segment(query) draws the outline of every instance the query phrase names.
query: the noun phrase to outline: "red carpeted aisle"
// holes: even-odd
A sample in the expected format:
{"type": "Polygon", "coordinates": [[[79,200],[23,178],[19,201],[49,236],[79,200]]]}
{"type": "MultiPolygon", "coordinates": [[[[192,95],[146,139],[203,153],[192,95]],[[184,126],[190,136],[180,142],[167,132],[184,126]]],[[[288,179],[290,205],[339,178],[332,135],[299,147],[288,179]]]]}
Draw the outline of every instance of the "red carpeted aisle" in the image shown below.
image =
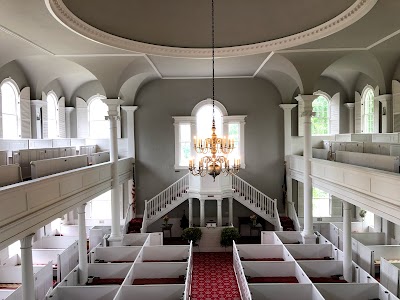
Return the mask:
{"type": "Polygon", "coordinates": [[[191,297],[192,300],[240,300],[240,295],[235,276],[233,266],[233,258],[231,252],[221,253],[208,252],[204,253],[194,253],[193,260],[192,286],[191,297]]]}

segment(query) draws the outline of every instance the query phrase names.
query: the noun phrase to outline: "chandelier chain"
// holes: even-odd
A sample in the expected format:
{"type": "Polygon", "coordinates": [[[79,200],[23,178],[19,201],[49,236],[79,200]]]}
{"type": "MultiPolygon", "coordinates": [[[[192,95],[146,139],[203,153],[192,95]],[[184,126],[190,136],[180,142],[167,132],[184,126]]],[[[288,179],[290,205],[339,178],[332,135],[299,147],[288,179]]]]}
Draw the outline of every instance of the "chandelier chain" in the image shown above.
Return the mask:
{"type": "Polygon", "coordinates": [[[213,124],[214,122],[215,111],[214,109],[215,89],[215,22],[214,13],[215,15],[214,8],[214,0],[211,0],[212,16],[212,96],[213,116],[213,124]]]}

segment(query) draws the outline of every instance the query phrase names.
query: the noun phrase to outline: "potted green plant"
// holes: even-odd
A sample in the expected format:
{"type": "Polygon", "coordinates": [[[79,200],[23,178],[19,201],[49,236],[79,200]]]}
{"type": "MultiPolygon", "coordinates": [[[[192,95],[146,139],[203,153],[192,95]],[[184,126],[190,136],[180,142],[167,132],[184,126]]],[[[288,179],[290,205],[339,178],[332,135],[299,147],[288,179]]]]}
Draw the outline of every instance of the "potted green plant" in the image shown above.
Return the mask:
{"type": "Polygon", "coordinates": [[[234,227],[226,227],[228,228],[224,228],[221,233],[220,245],[226,248],[233,245],[233,241],[235,240],[235,241],[240,238],[240,235],[238,229],[234,227]]]}
{"type": "Polygon", "coordinates": [[[361,209],[359,213],[359,215],[362,219],[362,221],[364,221],[367,211],[362,209],[361,209]]]}
{"type": "Polygon", "coordinates": [[[191,241],[193,242],[193,246],[194,246],[198,245],[195,243],[200,240],[202,236],[202,232],[200,228],[195,228],[191,227],[193,228],[188,228],[184,229],[182,233],[182,237],[184,240],[191,241]]]}

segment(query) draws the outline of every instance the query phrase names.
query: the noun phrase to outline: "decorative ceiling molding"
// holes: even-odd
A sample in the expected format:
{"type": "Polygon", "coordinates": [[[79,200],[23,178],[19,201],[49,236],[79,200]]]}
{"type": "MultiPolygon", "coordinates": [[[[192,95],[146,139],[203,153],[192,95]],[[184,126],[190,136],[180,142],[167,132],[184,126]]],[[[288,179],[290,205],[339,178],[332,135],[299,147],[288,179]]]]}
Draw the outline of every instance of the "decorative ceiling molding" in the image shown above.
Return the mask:
{"type": "MultiPolygon", "coordinates": [[[[76,33],[93,41],[118,48],[136,52],[160,56],[173,57],[200,58],[209,58],[211,55],[211,49],[207,48],[183,48],[154,45],[135,41],[119,37],[100,30],[86,23],[74,15],[65,5],[62,0],[45,0],[47,8],[54,17],[62,24],[76,33]]],[[[323,38],[339,31],[353,24],[369,12],[377,2],[379,0],[356,0],[355,3],[342,13],[330,20],[318,26],[300,33],[282,38],[255,44],[231,47],[217,48],[215,53],[216,57],[232,57],[257,54],[289,48],[297,46],[323,38]]]]}

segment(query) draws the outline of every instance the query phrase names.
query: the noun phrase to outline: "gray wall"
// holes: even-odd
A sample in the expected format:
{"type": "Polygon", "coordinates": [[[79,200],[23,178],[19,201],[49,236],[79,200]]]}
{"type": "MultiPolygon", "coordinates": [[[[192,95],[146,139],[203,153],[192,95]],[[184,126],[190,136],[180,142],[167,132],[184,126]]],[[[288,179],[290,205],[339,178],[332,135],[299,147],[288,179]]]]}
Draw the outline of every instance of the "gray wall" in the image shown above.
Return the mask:
{"type": "MultiPolygon", "coordinates": [[[[174,129],[172,116],[188,116],[197,103],[211,96],[211,80],[155,80],[144,86],[139,92],[135,104],[140,107],[135,113],[136,157],[138,210],[143,212],[145,199],[150,199],[186,173],[186,169],[176,172],[174,168],[174,129]]],[[[226,107],[229,115],[247,115],[245,129],[245,135],[246,169],[240,171],[239,176],[272,198],[277,198],[280,203],[282,199],[281,187],[283,180],[283,111],[279,106],[281,99],[280,95],[276,88],[269,82],[261,79],[218,79],[216,83],[216,98],[226,107]]]]}

